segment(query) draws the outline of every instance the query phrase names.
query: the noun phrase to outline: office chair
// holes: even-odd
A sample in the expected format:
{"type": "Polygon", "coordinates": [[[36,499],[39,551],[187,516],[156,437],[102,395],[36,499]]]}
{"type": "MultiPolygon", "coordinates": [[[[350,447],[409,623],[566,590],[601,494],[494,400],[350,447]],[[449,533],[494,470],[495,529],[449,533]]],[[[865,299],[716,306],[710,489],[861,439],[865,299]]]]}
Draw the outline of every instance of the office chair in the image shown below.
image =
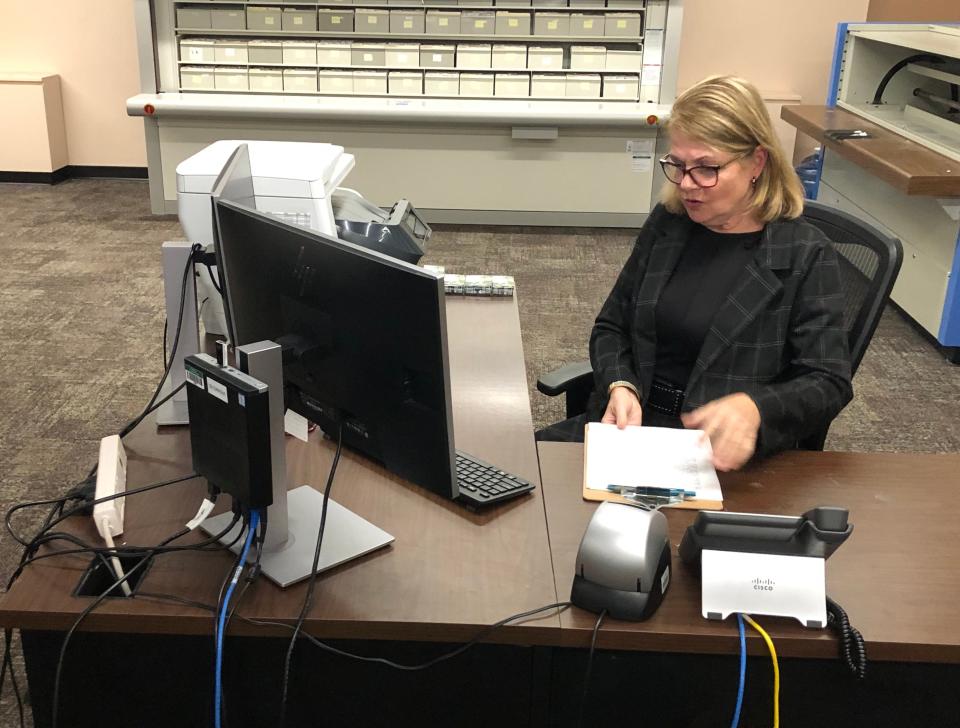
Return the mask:
{"type": "MultiPolygon", "coordinates": [[[[847,328],[852,370],[855,374],[874,333],[895,281],[902,262],[902,246],[899,240],[886,234],[846,212],[814,201],[806,201],[802,218],[820,229],[833,243],[839,254],[842,289],[844,298],[844,324],[847,328]]],[[[566,418],[583,413],[594,385],[590,361],[580,361],[563,366],[540,377],[537,383],[538,390],[549,396],[566,395],[566,418]]],[[[799,449],[822,451],[829,426],[796,444],[799,449]]]]}

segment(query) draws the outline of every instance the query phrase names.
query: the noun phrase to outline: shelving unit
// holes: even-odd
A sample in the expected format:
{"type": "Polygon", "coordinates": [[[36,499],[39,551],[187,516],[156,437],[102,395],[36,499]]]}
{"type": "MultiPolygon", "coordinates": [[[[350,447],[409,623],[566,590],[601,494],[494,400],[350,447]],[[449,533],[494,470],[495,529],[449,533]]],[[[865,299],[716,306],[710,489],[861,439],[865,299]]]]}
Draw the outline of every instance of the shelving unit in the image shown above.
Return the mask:
{"type": "Polygon", "coordinates": [[[314,138],[290,119],[315,120],[324,140],[375,153],[360,162],[350,181],[380,204],[392,202],[376,190],[388,187],[380,170],[368,181],[366,164],[389,165],[393,172],[385,177],[411,185],[388,196],[408,196],[433,220],[467,221],[494,218],[520,222],[603,224],[636,224],[651,207],[657,123],[674,96],[682,0],[433,0],[424,3],[353,0],[318,2],[246,2],[242,0],[136,0],[143,94],[128,101],[128,112],[146,117],[151,161],[151,195],[156,212],[175,208],[175,162],[214,138],[314,138]],[[481,202],[474,190],[464,190],[453,200],[446,174],[410,173],[411,167],[466,164],[499,178],[492,164],[498,154],[508,159],[503,169],[526,158],[542,189],[512,172],[496,183],[503,193],[481,202]],[[426,151],[405,147],[419,133],[445,147],[426,151]],[[331,109],[356,121],[349,130],[332,125],[331,109]],[[561,188],[572,180],[590,181],[576,196],[561,188]],[[411,105],[402,101],[417,99],[417,128],[410,126],[411,105]],[[488,145],[481,160],[471,159],[475,145],[488,145]],[[493,125],[506,140],[488,138],[493,125]],[[642,148],[645,156],[636,162],[633,150],[642,148]],[[555,202],[545,193],[555,186],[555,202]],[[398,148],[384,150],[391,139],[398,148]]]}

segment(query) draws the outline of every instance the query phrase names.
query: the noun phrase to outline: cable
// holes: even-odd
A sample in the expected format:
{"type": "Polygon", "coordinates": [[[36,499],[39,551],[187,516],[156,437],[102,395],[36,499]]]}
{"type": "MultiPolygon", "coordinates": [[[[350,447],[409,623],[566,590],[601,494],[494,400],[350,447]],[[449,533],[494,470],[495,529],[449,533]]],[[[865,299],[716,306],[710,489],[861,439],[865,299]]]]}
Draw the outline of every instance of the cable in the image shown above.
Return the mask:
{"type": "Polygon", "coordinates": [[[7,627],[4,631],[4,652],[2,662],[2,667],[0,667],[0,695],[2,695],[2,689],[5,683],[6,674],[9,668],[11,684],[16,700],[19,716],[19,721],[21,728],[25,727],[24,717],[23,702],[16,676],[12,659],[12,629],[7,627]]]}
{"type": "Polygon", "coordinates": [[[126,597],[131,596],[131,591],[127,580],[123,579],[124,573],[122,565],[116,553],[115,545],[112,536],[110,532],[109,519],[103,518],[101,526],[104,540],[108,548],[113,552],[109,557],[111,563],[116,577],[121,579],[121,587],[126,597]]]}
{"type": "Polygon", "coordinates": [[[578,727],[583,725],[583,719],[586,701],[588,696],[592,665],[598,634],[602,623],[608,611],[604,608],[600,613],[596,621],[592,636],[584,679],[583,690],[580,703],[577,725],[578,727]]]}
{"type": "Polygon", "coordinates": [[[765,630],[748,615],[744,614],[743,619],[747,621],[763,638],[769,650],[773,667],[774,679],[773,710],[773,728],[779,728],[779,706],[780,676],[778,662],[776,652],[773,641],[765,630]]]}
{"type": "Polygon", "coordinates": [[[742,615],[738,613],[737,616],[739,632],[740,648],[739,683],[735,709],[731,724],[731,728],[738,728],[741,712],[745,683],[746,659],[746,647],[745,630],[742,615]]]}
{"type": "Polygon", "coordinates": [[[871,103],[879,106],[882,102],[882,95],[887,85],[895,74],[911,63],[923,61],[931,63],[944,64],[944,59],[938,56],[930,54],[916,54],[907,57],[893,65],[886,73],[879,83],[871,103]]]}
{"type": "Polygon", "coordinates": [[[214,274],[212,270],[211,264],[205,256],[204,260],[204,264],[206,268],[211,282],[217,292],[222,296],[223,292],[220,285],[218,283],[214,274]]]}
{"type": "Polygon", "coordinates": [[[312,604],[319,560],[324,532],[330,493],[342,449],[342,442],[343,424],[339,421],[336,451],[330,468],[326,485],[324,491],[318,535],[305,598],[289,643],[285,659],[282,686],[279,727],[283,728],[285,724],[287,695],[289,686],[289,675],[293,651],[307,614],[312,604]]]}
{"type": "Polygon", "coordinates": [[[828,596],[826,599],[828,616],[828,626],[837,633],[840,643],[839,648],[841,658],[855,676],[859,679],[864,679],[867,659],[864,639],[860,631],[852,626],[844,609],[828,596]]]}
{"type": "Polygon", "coordinates": [[[214,718],[215,728],[221,728],[221,716],[223,639],[225,628],[225,621],[230,599],[244,569],[248,552],[258,525],[259,517],[259,512],[255,510],[250,513],[250,520],[247,530],[247,536],[242,550],[238,558],[236,566],[220,611],[219,622],[216,637],[216,668],[215,673],[214,718]]]}

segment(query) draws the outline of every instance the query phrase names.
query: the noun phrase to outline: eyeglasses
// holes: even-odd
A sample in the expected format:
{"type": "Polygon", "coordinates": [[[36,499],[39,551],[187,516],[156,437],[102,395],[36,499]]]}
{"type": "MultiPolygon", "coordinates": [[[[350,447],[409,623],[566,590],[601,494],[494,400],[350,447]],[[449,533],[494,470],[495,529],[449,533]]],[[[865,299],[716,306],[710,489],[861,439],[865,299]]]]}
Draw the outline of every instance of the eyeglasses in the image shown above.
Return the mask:
{"type": "Polygon", "coordinates": [[[721,165],[700,165],[689,167],[677,162],[666,156],[658,160],[668,181],[677,185],[681,184],[684,177],[689,174],[693,183],[702,188],[709,188],[717,185],[719,177],[719,171],[724,168],[748,155],[739,155],[721,165]]]}

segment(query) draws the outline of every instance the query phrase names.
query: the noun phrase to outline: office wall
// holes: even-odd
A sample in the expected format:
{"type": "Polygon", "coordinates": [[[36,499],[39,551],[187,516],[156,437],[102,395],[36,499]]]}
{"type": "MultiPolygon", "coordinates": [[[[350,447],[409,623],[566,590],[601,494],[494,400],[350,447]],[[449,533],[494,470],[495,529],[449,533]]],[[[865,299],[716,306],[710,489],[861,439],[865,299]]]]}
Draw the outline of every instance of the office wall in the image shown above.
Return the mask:
{"type": "MultiPolygon", "coordinates": [[[[768,99],[798,98],[801,104],[825,104],[837,23],[845,21],[864,21],[870,0],[807,0],[803,2],[765,2],[757,0],[685,0],[678,82],[679,91],[712,74],[736,74],[751,80],[768,99]]],[[[814,142],[802,134],[797,141],[796,158],[801,157],[814,146],[814,142]]],[[[773,112],[777,104],[768,104],[773,112]]],[[[781,138],[788,132],[783,128],[781,138]]]]}
{"type": "MultiPolygon", "coordinates": [[[[61,75],[69,161],[73,165],[146,166],[141,120],[126,117],[124,101],[139,90],[132,0],[98,0],[94,4],[72,0],[48,0],[39,13],[37,3],[3,0],[0,21],[0,71],[51,72],[61,75]]],[[[776,97],[799,97],[803,103],[823,103],[837,21],[863,21],[870,0],[807,0],[801,3],[771,2],[767,0],[685,0],[679,81],[681,89],[712,73],[737,73],[753,80],[762,90],[776,97]]],[[[0,138],[0,149],[17,141],[0,138]]],[[[957,0],[944,0],[944,6],[957,0]]]]}
{"type": "MultiPolygon", "coordinates": [[[[112,166],[147,166],[141,120],[126,117],[124,100],[140,91],[132,0],[97,0],[93,2],[73,0],[47,0],[43,3],[9,0],[0,0],[0,72],[51,73],[60,76],[69,165],[112,166]]],[[[0,141],[0,159],[6,150],[19,144],[17,138],[2,137],[0,141]]]]}

